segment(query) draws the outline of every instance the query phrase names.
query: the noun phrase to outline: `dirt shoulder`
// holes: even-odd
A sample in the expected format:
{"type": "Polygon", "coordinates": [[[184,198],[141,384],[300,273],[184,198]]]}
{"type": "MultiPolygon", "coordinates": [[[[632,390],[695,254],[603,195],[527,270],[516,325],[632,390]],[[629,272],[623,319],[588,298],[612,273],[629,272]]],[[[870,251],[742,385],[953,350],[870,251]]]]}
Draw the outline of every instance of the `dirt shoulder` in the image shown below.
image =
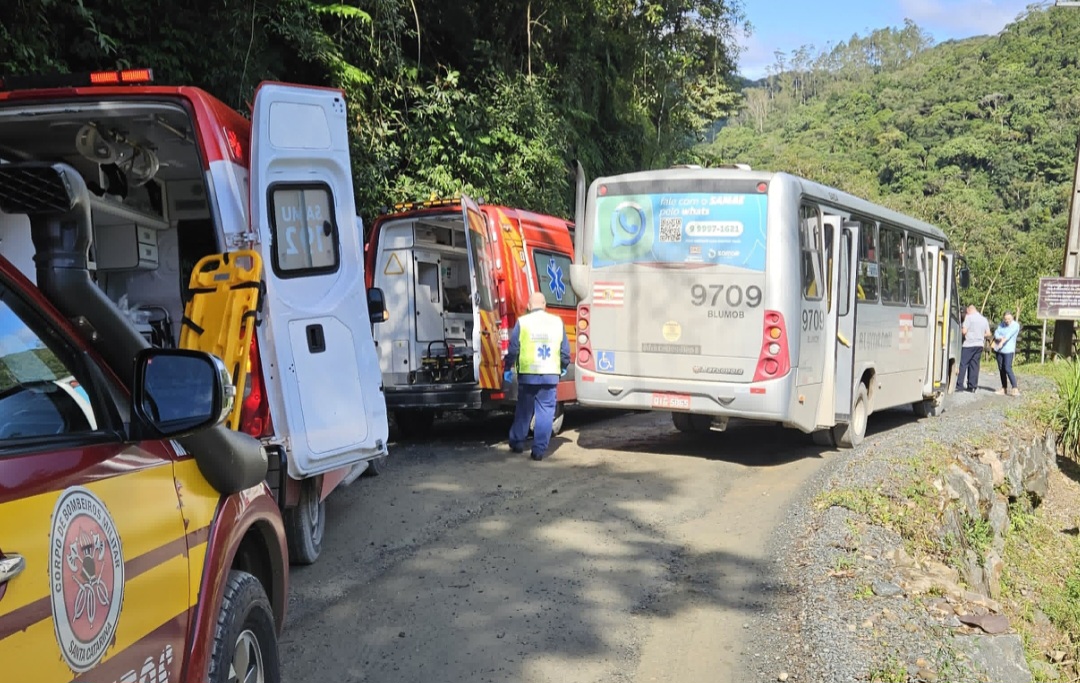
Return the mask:
{"type": "Polygon", "coordinates": [[[821,472],[772,544],[776,555],[785,558],[782,584],[788,597],[773,621],[756,630],[745,658],[756,666],[756,680],[909,682],[1075,680],[1075,644],[1068,635],[1070,625],[1080,623],[1080,576],[1075,570],[1080,559],[1075,530],[1080,501],[1076,467],[1050,457],[1044,472],[1010,471],[1012,449],[1025,449],[1024,458],[1042,445],[1033,418],[1053,384],[1044,379],[1024,377],[1025,395],[1019,398],[999,396],[988,390],[953,397],[944,416],[924,419],[909,428],[886,431],[845,457],[841,465],[821,472]],[[1020,489],[1037,489],[1039,494],[1009,490],[1014,479],[1020,489]],[[986,476],[986,492],[981,492],[980,472],[986,476]],[[971,504],[972,515],[961,514],[971,504]]]}

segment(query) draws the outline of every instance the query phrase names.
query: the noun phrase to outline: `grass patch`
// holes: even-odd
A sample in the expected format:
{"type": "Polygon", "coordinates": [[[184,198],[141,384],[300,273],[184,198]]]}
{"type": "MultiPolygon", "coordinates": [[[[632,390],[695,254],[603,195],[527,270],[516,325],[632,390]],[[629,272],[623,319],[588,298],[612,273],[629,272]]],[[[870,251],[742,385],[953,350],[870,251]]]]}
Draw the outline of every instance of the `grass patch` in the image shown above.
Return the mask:
{"type": "Polygon", "coordinates": [[[1060,680],[1080,680],[1080,669],[1076,664],[1080,649],[1080,542],[1073,528],[1080,505],[1080,494],[1075,487],[1064,487],[1053,508],[1058,511],[1055,515],[1040,509],[1032,511],[1021,503],[1010,506],[1010,533],[1006,536],[1005,565],[1002,582],[1004,596],[1014,605],[1013,624],[1021,634],[1029,662],[1039,662],[1041,666],[1032,668],[1037,677],[1049,661],[1048,654],[1057,650],[1066,653],[1065,664],[1060,665],[1060,680]]]}
{"type": "Polygon", "coordinates": [[[908,679],[908,674],[907,669],[901,661],[894,655],[889,655],[886,660],[877,666],[869,672],[869,677],[870,683],[907,683],[908,679]]]}
{"type": "Polygon", "coordinates": [[[893,530],[900,535],[909,554],[942,555],[949,550],[939,535],[938,503],[940,494],[931,483],[944,471],[947,460],[947,450],[934,443],[913,457],[907,458],[905,474],[887,482],[881,482],[875,488],[853,487],[824,491],[816,497],[815,504],[820,510],[834,506],[843,508],[864,517],[872,524],[893,530]]]}

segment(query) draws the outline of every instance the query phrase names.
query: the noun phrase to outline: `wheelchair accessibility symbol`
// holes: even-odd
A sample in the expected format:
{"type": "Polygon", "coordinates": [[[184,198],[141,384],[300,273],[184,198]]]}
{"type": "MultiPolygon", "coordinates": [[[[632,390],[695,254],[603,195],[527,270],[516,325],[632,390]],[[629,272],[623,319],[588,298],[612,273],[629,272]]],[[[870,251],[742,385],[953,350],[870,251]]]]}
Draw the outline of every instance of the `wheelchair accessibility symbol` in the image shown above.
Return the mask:
{"type": "Polygon", "coordinates": [[[597,351],[597,370],[601,372],[612,373],[615,371],[615,353],[612,351],[597,351]]]}

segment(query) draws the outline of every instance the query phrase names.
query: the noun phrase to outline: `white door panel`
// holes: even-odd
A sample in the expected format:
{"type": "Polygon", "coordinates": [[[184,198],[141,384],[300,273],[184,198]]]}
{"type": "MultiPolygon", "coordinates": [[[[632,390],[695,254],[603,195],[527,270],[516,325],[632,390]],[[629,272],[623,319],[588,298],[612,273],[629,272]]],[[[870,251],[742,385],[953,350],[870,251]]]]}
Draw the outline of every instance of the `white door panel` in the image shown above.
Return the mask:
{"type": "Polygon", "coordinates": [[[266,265],[267,304],[264,324],[259,329],[260,349],[271,360],[267,381],[276,432],[288,438],[290,475],[300,478],[342,467],[385,453],[388,428],[379,366],[367,310],[360,229],[356,229],[346,109],[343,95],[337,90],[263,83],[257,91],[253,110],[251,152],[251,219],[266,265]]]}

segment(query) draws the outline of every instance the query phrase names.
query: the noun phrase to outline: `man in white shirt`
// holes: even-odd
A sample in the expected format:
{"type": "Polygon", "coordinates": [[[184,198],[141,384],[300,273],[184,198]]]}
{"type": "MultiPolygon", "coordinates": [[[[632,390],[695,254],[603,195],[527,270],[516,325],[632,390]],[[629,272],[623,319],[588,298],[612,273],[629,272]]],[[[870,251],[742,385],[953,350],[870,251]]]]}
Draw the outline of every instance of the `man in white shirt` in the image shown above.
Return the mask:
{"type": "Polygon", "coordinates": [[[979,313],[974,305],[969,305],[962,326],[963,339],[961,360],[957,378],[956,391],[962,391],[975,392],[978,386],[981,357],[985,345],[985,341],[992,336],[990,326],[985,317],[979,313]]]}

